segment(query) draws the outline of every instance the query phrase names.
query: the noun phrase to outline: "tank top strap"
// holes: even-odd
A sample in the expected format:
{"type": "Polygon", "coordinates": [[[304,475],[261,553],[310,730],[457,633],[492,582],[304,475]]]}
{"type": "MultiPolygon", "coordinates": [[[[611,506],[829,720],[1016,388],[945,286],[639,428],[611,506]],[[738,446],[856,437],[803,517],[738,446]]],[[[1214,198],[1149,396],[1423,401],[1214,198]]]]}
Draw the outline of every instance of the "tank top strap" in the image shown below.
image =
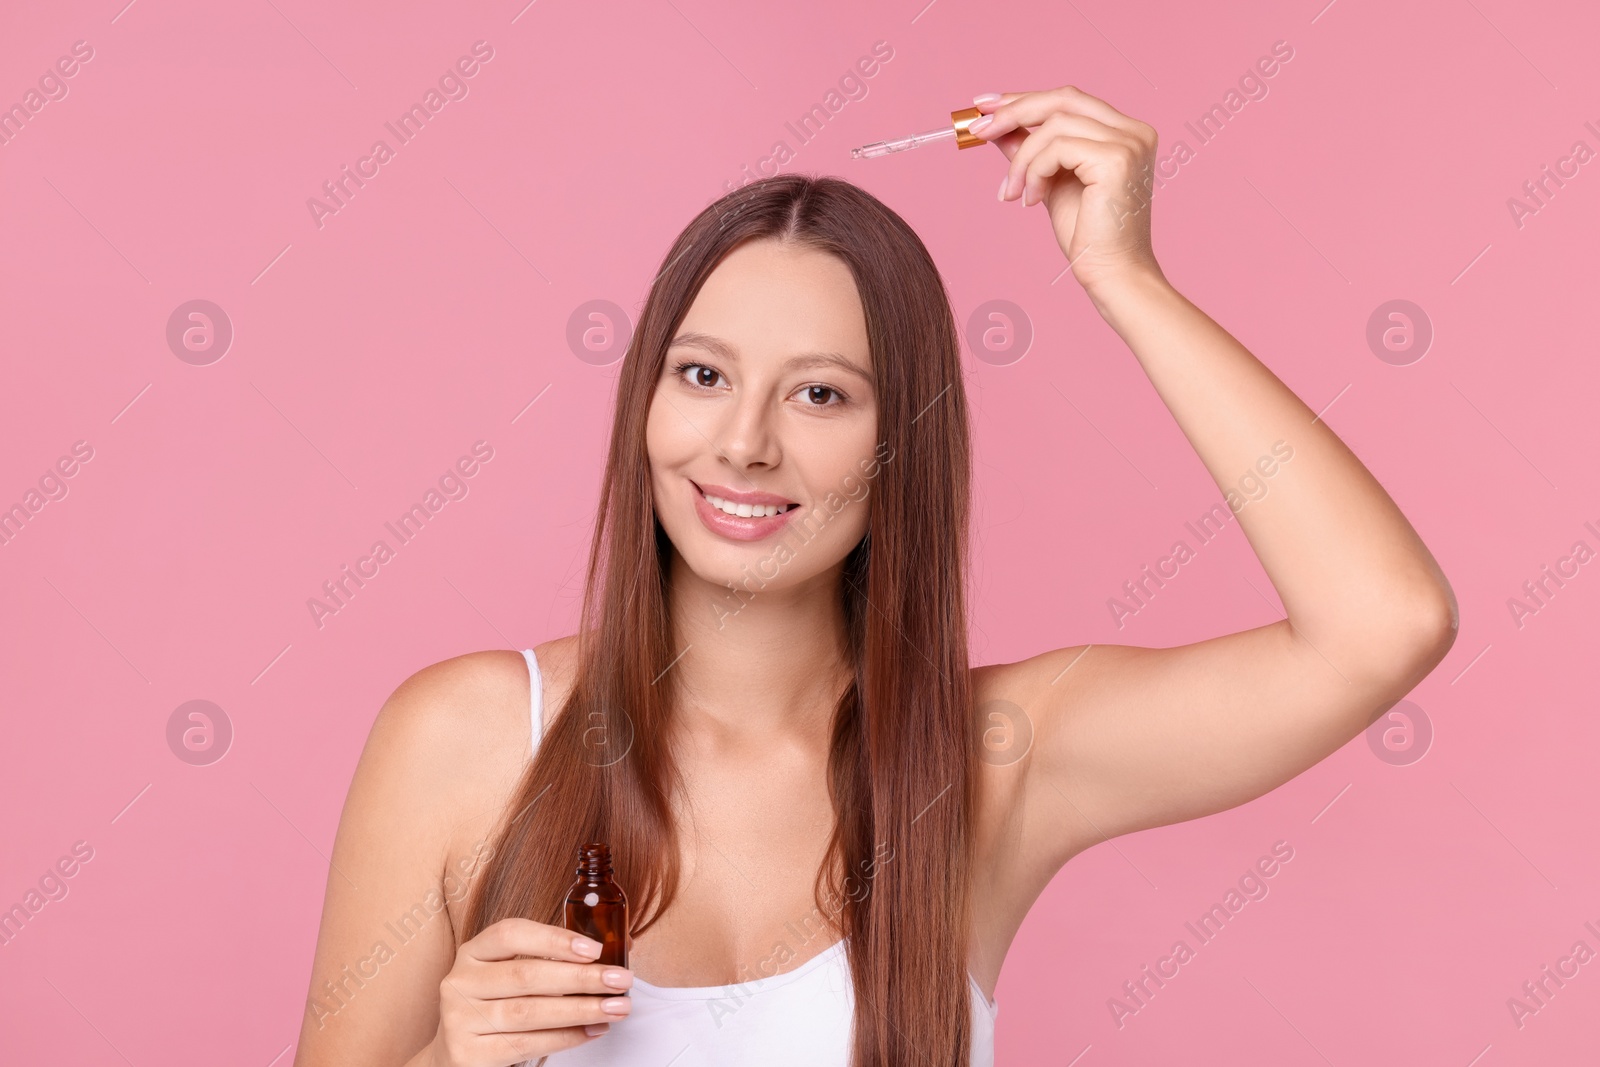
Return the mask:
{"type": "Polygon", "coordinates": [[[542,709],[542,678],[534,651],[530,648],[522,651],[529,670],[531,694],[530,698],[531,712],[530,722],[531,726],[531,753],[536,754],[543,732],[542,709]]]}

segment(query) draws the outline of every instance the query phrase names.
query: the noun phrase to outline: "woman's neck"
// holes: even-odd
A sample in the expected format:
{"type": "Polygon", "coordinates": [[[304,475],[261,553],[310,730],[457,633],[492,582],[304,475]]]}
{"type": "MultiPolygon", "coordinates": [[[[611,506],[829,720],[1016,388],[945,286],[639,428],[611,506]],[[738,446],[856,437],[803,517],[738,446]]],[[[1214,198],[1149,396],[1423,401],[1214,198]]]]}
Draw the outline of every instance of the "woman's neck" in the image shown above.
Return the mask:
{"type": "Polygon", "coordinates": [[[721,735],[732,743],[764,743],[783,738],[825,743],[834,704],[851,674],[840,585],[842,569],[831,570],[793,588],[737,593],[697,576],[675,552],[669,567],[667,598],[674,629],[673,654],[682,653],[660,680],[673,682],[678,705],[678,724],[691,734],[721,735]]]}

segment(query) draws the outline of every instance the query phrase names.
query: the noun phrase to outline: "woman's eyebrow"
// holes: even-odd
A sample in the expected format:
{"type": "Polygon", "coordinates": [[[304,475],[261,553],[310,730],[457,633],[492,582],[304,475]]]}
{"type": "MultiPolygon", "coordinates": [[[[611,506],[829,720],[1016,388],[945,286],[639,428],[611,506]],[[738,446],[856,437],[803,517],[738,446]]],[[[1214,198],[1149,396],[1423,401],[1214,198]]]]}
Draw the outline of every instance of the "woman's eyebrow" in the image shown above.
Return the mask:
{"type": "MultiPolygon", "coordinates": [[[[784,371],[813,367],[834,367],[856,375],[867,381],[872,381],[870,373],[849,358],[834,352],[808,352],[789,357],[781,366],[784,371]]],[[[700,348],[720,357],[732,361],[738,361],[737,351],[728,343],[711,335],[690,331],[679,335],[671,341],[669,347],[687,346],[700,348]]]]}

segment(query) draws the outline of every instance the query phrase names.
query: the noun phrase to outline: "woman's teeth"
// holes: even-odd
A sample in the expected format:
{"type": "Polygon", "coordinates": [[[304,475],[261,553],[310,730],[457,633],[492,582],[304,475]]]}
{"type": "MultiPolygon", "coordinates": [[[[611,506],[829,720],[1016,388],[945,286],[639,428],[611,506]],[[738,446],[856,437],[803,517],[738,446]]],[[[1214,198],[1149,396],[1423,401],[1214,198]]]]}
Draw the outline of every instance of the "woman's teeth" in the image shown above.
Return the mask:
{"type": "Polygon", "coordinates": [[[783,506],[767,505],[754,505],[746,503],[734,503],[709,494],[702,494],[713,506],[730,515],[745,517],[772,517],[797,505],[792,504],[783,506]]]}

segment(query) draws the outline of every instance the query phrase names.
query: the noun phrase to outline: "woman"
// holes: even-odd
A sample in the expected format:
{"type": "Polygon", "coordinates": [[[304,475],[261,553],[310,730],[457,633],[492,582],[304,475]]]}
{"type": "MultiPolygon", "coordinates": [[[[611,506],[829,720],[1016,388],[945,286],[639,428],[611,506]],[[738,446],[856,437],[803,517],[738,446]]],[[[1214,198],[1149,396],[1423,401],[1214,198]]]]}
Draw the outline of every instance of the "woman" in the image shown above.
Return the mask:
{"type": "Polygon", "coordinates": [[[999,198],[1045,204],[1058,243],[1096,308],[1127,343],[1220,487],[1276,464],[1270,497],[1232,506],[1288,611],[1286,620],[1180,647],[1077,646],[977,669],[968,667],[964,592],[969,471],[968,422],[956,332],[940,277],[915,233],[878,201],[844,181],[781,175],[732,192],[695,219],[667,255],[623,364],[579,633],[526,650],[468,654],[419,670],[385,702],[361,757],[338,831],[298,1063],[494,1067],[549,1057],[549,1064],[991,1064],[996,984],[1009,943],[1038,894],[1071,856],[1116,835],[1220,812],[1268,792],[1337,750],[1418,683],[1445,656],[1457,629],[1453,591],[1425,546],[1371,474],[1287,387],[1165,279],[1151,252],[1147,196],[1155,131],[1072,86],[978,99],[985,137],[1010,160],[999,198]],[[579,844],[607,840],[632,908],[629,969],[599,965],[559,923],[579,844]]]}

